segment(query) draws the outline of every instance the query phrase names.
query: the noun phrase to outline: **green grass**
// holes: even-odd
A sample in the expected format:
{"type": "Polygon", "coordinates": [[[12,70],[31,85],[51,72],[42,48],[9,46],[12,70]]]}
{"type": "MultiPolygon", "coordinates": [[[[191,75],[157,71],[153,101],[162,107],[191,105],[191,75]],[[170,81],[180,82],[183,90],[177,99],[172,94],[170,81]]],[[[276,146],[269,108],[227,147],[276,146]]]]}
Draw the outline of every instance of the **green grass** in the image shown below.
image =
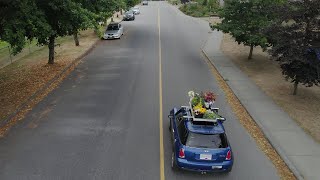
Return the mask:
{"type": "Polygon", "coordinates": [[[214,0],[198,0],[194,1],[190,2],[192,3],[184,4],[184,5],[180,7],[180,10],[187,15],[195,17],[207,17],[215,15],[219,7],[218,3],[214,0]]]}
{"type": "MultiPolygon", "coordinates": [[[[37,59],[38,56],[41,57],[45,54],[48,54],[48,50],[47,46],[38,46],[36,38],[30,42],[28,41],[27,41],[25,46],[21,52],[14,56],[12,54],[10,57],[9,49],[6,47],[10,44],[4,41],[0,41],[0,69],[12,61],[13,62],[19,60],[19,63],[16,64],[22,64],[25,62],[23,61],[20,62],[20,59],[33,59],[31,58],[37,59]]],[[[55,42],[57,44],[62,45],[68,42],[72,42],[73,40],[73,36],[65,36],[63,37],[58,37],[55,42]]],[[[99,38],[103,37],[102,36],[105,31],[105,26],[100,26],[96,29],[96,33],[99,38]]],[[[110,21],[110,17],[107,21],[107,24],[109,24],[111,20],[110,21]]]]}
{"type": "Polygon", "coordinates": [[[3,41],[0,40],[0,49],[4,48],[5,47],[9,46],[9,44],[7,42],[3,41]]]}

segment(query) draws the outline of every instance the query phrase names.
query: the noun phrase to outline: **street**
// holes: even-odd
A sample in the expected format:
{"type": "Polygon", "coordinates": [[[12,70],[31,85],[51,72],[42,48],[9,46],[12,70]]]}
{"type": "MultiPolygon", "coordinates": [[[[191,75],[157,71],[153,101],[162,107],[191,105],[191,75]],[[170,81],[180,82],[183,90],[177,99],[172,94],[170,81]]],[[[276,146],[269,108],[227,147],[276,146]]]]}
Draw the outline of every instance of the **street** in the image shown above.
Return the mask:
{"type": "Polygon", "coordinates": [[[29,179],[33,180],[56,179],[109,179],[130,180],[137,179],[155,180],[163,178],[169,180],[210,179],[214,178],[223,179],[255,179],[264,180],[279,179],[275,168],[238,121],[233,113],[215,79],[204,59],[200,49],[207,39],[210,28],[207,22],[194,18],[186,16],[177,9],[165,2],[149,2],[149,6],[140,6],[141,14],[136,16],[135,21],[122,22],[124,33],[120,40],[100,41],[97,46],[67,78],[59,87],[50,94],[29,113],[23,121],[10,131],[8,135],[0,140],[0,180],[29,179]],[[226,117],[225,126],[228,138],[233,149],[235,161],[232,171],[228,174],[203,174],[181,171],[175,172],[171,170],[171,144],[168,128],[169,123],[167,116],[171,108],[186,105],[188,100],[187,93],[191,90],[199,91],[212,90],[218,94],[217,105],[221,114],[226,117]]]}

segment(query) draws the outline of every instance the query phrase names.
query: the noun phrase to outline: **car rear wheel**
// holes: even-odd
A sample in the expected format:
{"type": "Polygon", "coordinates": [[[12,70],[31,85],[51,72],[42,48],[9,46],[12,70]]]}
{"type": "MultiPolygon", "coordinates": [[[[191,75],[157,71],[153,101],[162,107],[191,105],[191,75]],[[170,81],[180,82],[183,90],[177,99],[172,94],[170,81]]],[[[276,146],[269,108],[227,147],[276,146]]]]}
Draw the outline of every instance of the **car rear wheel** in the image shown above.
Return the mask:
{"type": "Polygon", "coordinates": [[[171,166],[172,170],[176,171],[180,169],[179,168],[176,163],[174,150],[173,149],[172,155],[171,166]]]}
{"type": "Polygon", "coordinates": [[[232,167],[231,167],[225,171],[226,174],[230,173],[232,171],[232,167]]]}

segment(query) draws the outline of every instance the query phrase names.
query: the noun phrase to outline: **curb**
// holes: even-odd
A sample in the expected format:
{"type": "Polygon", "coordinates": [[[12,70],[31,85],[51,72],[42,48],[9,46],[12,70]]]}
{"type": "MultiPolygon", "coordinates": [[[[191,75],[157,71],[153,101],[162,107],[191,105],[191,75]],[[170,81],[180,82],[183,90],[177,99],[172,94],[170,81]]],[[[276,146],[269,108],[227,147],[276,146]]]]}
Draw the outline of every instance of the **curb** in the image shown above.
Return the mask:
{"type": "Polygon", "coordinates": [[[39,96],[37,95],[39,95],[49,88],[53,83],[63,75],[74,65],[79,61],[82,59],[92,51],[96,46],[100,40],[98,39],[97,39],[90,48],[83,53],[78,57],[76,58],[66,67],[58,74],[55,76],[34,93],[24,102],[17,108],[14,112],[7,116],[7,118],[0,122],[0,128],[2,128],[4,126],[22,110],[33,100],[39,96]]]}
{"type": "MultiPolygon", "coordinates": [[[[272,139],[271,135],[266,128],[265,128],[258,122],[253,118],[252,117],[250,113],[245,107],[242,103],[241,101],[229,86],[228,84],[227,84],[230,89],[233,93],[238,99],[241,104],[246,110],[249,113],[251,117],[259,127],[267,140],[270,144],[276,151],[288,167],[292,172],[297,179],[302,180],[304,179],[302,175],[296,167],[284,152],[282,149],[276,142],[272,141],[272,139]]],[[[217,69],[212,61],[209,57],[204,49],[208,41],[208,39],[203,46],[202,45],[201,50],[202,52],[209,61],[211,65],[215,67],[220,76],[224,79],[223,77],[220,73],[218,69],[217,69]]],[[[225,82],[227,83],[226,80],[225,82]]]]}

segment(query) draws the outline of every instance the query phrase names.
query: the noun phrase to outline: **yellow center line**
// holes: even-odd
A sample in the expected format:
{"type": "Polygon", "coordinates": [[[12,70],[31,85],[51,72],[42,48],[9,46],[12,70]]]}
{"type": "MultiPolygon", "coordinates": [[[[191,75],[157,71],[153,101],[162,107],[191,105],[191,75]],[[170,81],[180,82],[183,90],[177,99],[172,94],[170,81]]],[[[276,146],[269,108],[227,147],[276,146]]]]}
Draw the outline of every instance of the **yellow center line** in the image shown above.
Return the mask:
{"type": "Polygon", "coordinates": [[[158,31],[159,37],[158,35],[159,41],[158,39],[159,43],[159,121],[160,139],[160,180],[165,180],[164,169],[164,152],[163,133],[163,118],[162,99],[162,69],[161,46],[160,20],[160,10],[158,6],[158,31]]]}

